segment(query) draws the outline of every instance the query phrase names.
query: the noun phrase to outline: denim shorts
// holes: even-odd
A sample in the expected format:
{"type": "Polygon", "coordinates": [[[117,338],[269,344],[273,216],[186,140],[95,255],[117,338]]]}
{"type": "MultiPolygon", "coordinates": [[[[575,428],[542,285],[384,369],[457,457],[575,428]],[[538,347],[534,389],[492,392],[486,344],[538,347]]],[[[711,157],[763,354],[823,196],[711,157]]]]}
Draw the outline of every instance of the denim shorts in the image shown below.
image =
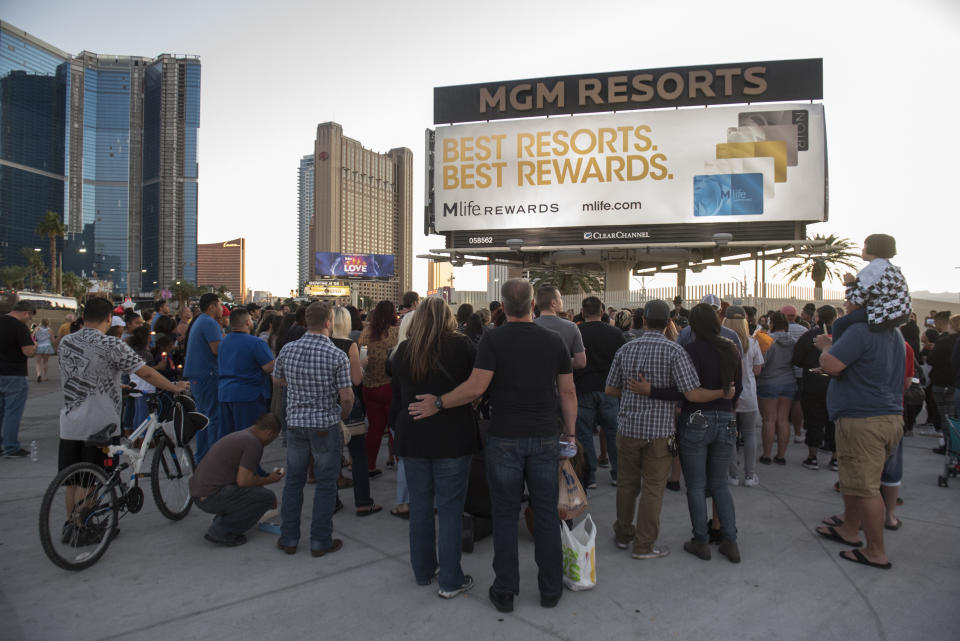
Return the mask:
{"type": "Polygon", "coordinates": [[[793,382],[785,384],[757,384],[757,394],[758,398],[770,399],[775,398],[786,398],[793,399],[796,391],[796,383],[793,382]]]}

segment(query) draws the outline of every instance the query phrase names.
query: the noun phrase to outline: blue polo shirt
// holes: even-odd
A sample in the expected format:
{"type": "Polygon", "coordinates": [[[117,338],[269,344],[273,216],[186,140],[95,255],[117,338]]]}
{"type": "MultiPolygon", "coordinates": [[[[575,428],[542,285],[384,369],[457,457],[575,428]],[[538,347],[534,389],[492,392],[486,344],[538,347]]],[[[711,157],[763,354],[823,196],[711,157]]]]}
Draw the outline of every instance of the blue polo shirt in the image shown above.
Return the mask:
{"type": "Polygon", "coordinates": [[[827,407],[831,421],[843,417],[869,417],[901,414],[903,410],[902,402],[904,390],[905,362],[905,345],[901,334],[895,330],[871,332],[866,323],[855,323],[850,326],[828,352],[846,365],[846,369],[837,377],[830,380],[827,395],[827,407]]]}
{"type": "Polygon", "coordinates": [[[270,398],[270,386],[269,377],[261,368],[275,359],[273,354],[266,342],[247,333],[239,332],[232,332],[220,341],[218,349],[219,379],[219,401],[224,402],[251,401],[270,398]]]}
{"type": "Polygon", "coordinates": [[[184,378],[189,379],[205,378],[218,375],[218,358],[210,349],[210,343],[223,340],[223,335],[219,323],[207,314],[200,314],[193,322],[190,329],[183,374],[184,378]]]}

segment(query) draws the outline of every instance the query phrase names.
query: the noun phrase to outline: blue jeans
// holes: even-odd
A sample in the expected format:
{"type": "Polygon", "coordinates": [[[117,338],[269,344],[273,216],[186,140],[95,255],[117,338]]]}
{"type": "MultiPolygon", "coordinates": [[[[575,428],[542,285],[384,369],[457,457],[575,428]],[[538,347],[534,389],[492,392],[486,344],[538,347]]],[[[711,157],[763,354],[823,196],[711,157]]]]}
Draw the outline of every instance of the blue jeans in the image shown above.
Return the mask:
{"type": "Polygon", "coordinates": [[[428,585],[439,563],[439,589],[450,591],[460,588],[465,580],[461,565],[461,542],[462,519],[472,456],[468,455],[462,457],[433,459],[402,457],[410,496],[410,517],[409,536],[411,564],[417,584],[428,585]],[[435,532],[434,504],[438,510],[439,538],[435,532]]]}
{"type": "Polygon", "coordinates": [[[717,502],[722,538],[736,542],[737,535],[734,505],[727,481],[728,468],[735,451],[736,427],[732,422],[734,417],[733,413],[720,411],[705,411],[701,413],[683,414],[678,427],[678,439],[680,460],[687,489],[687,500],[694,538],[703,542],[708,542],[705,488],[709,487],[713,499],[717,502]]]}
{"type": "Polygon", "coordinates": [[[294,547],[298,544],[300,536],[300,520],[303,502],[303,492],[307,477],[307,470],[310,454],[314,459],[314,472],[316,481],[310,532],[310,546],[312,551],[324,551],[332,546],[333,517],[337,494],[337,481],[340,469],[342,444],[342,434],[338,424],[325,428],[311,428],[288,426],[287,437],[287,474],[282,496],[281,513],[281,532],[279,544],[294,547]]]}
{"type": "Polygon", "coordinates": [[[0,376],[0,433],[2,433],[2,449],[4,454],[13,454],[21,448],[18,439],[20,423],[24,410],[28,393],[28,385],[26,376],[0,376]]]}
{"type": "Polygon", "coordinates": [[[411,500],[406,474],[406,465],[404,461],[404,457],[397,457],[396,471],[397,475],[396,500],[397,504],[409,504],[411,500]]]}
{"type": "Polygon", "coordinates": [[[237,431],[243,430],[253,425],[261,415],[269,412],[269,401],[261,397],[255,400],[241,401],[220,402],[218,415],[221,433],[221,437],[237,431]]]}
{"type": "Polygon", "coordinates": [[[206,428],[197,433],[195,458],[198,465],[209,449],[220,437],[218,389],[218,376],[215,374],[210,376],[189,379],[191,390],[191,394],[197,405],[198,411],[206,416],[209,421],[206,428]]]}
{"type": "Polygon", "coordinates": [[[363,465],[355,463],[351,465],[352,471],[353,489],[355,504],[355,508],[365,507],[375,505],[370,493],[370,485],[367,467],[365,463],[366,459],[366,455],[365,434],[354,435],[348,442],[347,446],[352,461],[364,461],[363,465]]]}
{"type": "Polygon", "coordinates": [[[603,392],[595,391],[576,395],[578,403],[576,426],[576,436],[583,447],[589,467],[589,481],[595,481],[598,464],[593,435],[594,426],[599,425],[602,429],[601,438],[606,438],[611,471],[611,478],[616,481],[617,475],[617,457],[616,442],[619,406],[619,399],[607,395],[603,392]]]}
{"type": "Polygon", "coordinates": [[[511,438],[488,436],[486,444],[486,470],[491,497],[494,547],[493,565],[495,576],[493,588],[496,592],[519,594],[518,521],[525,482],[530,497],[534,526],[535,559],[539,569],[538,582],[542,597],[553,598],[562,595],[562,552],[559,517],[557,509],[559,488],[558,480],[559,448],[559,435],[547,437],[511,438]]]}

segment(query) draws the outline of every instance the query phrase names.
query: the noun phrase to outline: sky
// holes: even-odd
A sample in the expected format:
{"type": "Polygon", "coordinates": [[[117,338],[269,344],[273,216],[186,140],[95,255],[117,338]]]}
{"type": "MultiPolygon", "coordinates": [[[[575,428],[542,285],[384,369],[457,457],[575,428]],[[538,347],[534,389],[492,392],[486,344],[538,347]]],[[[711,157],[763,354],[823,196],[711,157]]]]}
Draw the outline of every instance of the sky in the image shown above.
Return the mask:
{"type": "MultiPolygon", "coordinates": [[[[414,152],[414,254],[443,246],[442,238],[422,235],[424,130],[432,126],[432,87],[491,81],[663,67],[823,57],[830,189],[830,221],[808,227],[808,234],[836,234],[859,243],[868,233],[889,233],[898,239],[897,259],[913,290],[960,290],[959,213],[953,195],[958,183],[950,150],[960,142],[955,114],[960,95],[955,66],[960,57],[960,4],[954,0],[841,1],[794,3],[689,0],[683,3],[638,0],[615,2],[489,0],[483,3],[406,1],[328,2],[258,1],[124,2],[35,0],[0,3],[0,18],[67,52],[152,56],[164,53],[199,55],[202,63],[199,196],[199,241],[208,242],[247,238],[247,287],[285,294],[296,285],[297,171],[300,157],[312,152],[317,123],[340,122],[346,135],[379,152],[406,146],[414,152]]],[[[713,268],[688,278],[688,284],[731,281],[753,267],[713,268]]],[[[482,267],[458,269],[457,289],[485,289],[482,267]]],[[[414,289],[426,291],[426,262],[417,261],[414,289]]],[[[673,286],[674,276],[647,278],[646,287],[673,286]]]]}

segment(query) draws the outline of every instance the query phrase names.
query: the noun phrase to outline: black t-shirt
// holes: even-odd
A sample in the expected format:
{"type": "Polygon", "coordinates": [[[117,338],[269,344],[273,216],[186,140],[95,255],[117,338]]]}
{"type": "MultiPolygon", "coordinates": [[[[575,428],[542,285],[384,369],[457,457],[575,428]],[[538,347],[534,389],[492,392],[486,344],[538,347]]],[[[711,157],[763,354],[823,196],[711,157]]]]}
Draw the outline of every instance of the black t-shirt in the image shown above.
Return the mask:
{"type": "Polygon", "coordinates": [[[466,456],[474,451],[478,442],[478,435],[471,404],[442,410],[429,418],[415,421],[406,408],[421,394],[441,395],[451,391],[470,377],[477,350],[470,339],[461,334],[440,340],[439,367],[432,369],[423,382],[414,382],[411,376],[406,352],[408,344],[406,340],[397,347],[391,361],[392,385],[399,404],[395,422],[397,452],[401,456],[433,459],[466,456]]]}
{"type": "Polygon", "coordinates": [[[509,322],[504,325],[483,335],[478,349],[475,367],[495,372],[488,390],[491,407],[491,423],[488,434],[492,436],[513,438],[553,436],[559,433],[557,382],[558,374],[570,374],[572,370],[570,355],[561,337],[557,333],[527,322],[509,322]]]}
{"type": "Polygon", "coordinates": [[[817,374],[809,371],[820,367],[819,359],[822,352],[815,345],[815,338],[824,333],[822,327],[816,326],[808,331],[799,338],[794,348],[793,365],[803,368],[803,394],[815,394],[826,395],[829,382],[829,377],[817,374]]]}
{"type": "Polygon", "coordinates": [[[0,376],[27,376],[27,358],[23,353],[21,347],[34,344],[27,326],[16,318],[4,313],[0,318],[0,376]]]}
{"type": "Polygon", "coordinates": [[[586,355],[586,367],[574,371],[574,380],[578,394],[593,392],[603,392],[612,361],[618,349],[628,341],[621,330],[601,321],[584,322],[579,328],[581,333],[586,355]]]}

